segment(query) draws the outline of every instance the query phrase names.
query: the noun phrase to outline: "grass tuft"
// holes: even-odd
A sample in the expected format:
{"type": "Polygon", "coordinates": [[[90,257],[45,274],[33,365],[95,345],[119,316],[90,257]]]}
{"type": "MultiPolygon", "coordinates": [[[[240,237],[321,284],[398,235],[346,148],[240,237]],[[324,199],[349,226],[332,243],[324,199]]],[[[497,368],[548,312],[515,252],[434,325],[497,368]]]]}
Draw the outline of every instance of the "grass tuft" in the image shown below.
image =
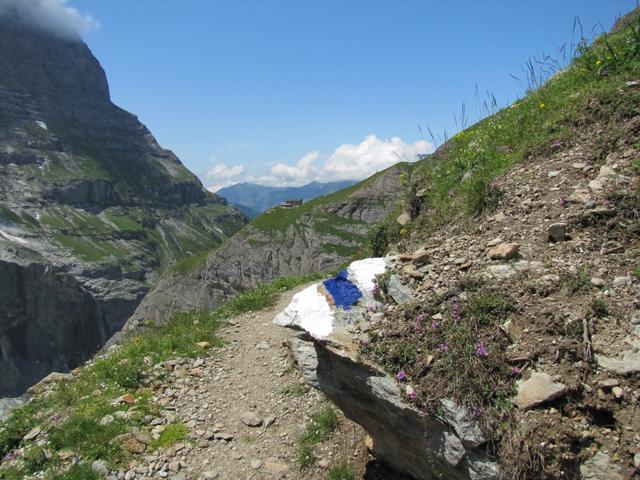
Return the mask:
{"type": "Polygon", "coordinates": [[[313,414],[311,418],[311,423],[307,426],[298,443],[297,462],[301,468],[306,468],[312,465],[316,459],[313,453],[313,446],[328,439],[331,432],[337,427],[338,423],[337,412],[332,406],[328,405],[321,410],[313,414]]]}
{"type": "Polygon", "coordinates": [[[185,439],[189,432],[187,426],[182,423],[174,423],[167,426],[160,436],[152,445],[156,448],[165,448],[175,444],[185,439]]]}
{"type": "Polygon", "coordinates": [[[329,470],[327,478],[329,480],[357,480],[358,476],[353,466],[343,459],[343,460],[329,470]]]}

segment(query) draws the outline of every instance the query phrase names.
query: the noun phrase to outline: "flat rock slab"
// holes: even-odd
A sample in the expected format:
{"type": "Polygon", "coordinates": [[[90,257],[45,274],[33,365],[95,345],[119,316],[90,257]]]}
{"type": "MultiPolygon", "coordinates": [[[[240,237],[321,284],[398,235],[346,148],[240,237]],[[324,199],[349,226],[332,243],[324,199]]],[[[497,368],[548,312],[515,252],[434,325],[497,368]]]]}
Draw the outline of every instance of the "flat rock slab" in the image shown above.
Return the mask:
{"type": "Polygon", "coordinates": [[[623,480],[623,477],[620,473],[618,466],[612,462],[608,454],[600,451],[580,466],[580,471],[582,480],[623,480]]]}
{"type": "Polygon", "coordinates": [[[634,340],[631,349],[626,351],[624,355],[621,359],[599,355],[596,356],[596,361],[598,366],[612,373],[619,375],[625,375],[640,372],[640,340],[634,340]]]}
{"type": "Polygon", "coordinates": [[[501,260],[508,260],[517,257],[519,251],[520,245],[517,243],[502,243],[489,250],[488,254],[487,254],[490,259],[501,260]]]}
{"type": "Polygon", "coordinates": [[[524,409],[528,409],[533,408],[543,403],[551,401],[563,395],[567,389],[566,385],[554,381],[549,374],[541,372],[534,372],[528,380],[524,381],[519,381],[517,385],[518,389],[517,395],[514,401],[517,406],[524,409]]]}
{"type": "Polygon", "coordinates": [[[517,273],[515,269],[510,266],[506,264],[500,264],[498,265],[490,265],[487,269],[488,273],[493,277],[499,280],[509,278],[517,273]]]}
{"type": "Polygon", "coordinates": [[[256,414],[252,412],[245,412],[240,415],[240,421],[245,425],[251,427],[258,427],[262,425],[263,421],[261,417],[256,414]]]}
{"type": "Polygon", "coordinates": [[[413,294],[410,288],[402,284],[398,276],[394,274],[390,276],[387,287],[388,287],[388,293],[397,304],[402,304],[407,303],[413,300],[413,294]]]}

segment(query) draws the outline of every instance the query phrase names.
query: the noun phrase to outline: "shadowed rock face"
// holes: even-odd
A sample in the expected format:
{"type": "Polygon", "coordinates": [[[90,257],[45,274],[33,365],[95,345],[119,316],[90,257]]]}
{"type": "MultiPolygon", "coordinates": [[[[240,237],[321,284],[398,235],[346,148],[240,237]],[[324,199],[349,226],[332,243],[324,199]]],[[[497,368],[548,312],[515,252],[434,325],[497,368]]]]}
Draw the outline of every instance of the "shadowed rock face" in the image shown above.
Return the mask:
{"type": "Polygon", "coordinates": [[[357,360],[334,337],[328,342],[316,340],[305,334],[301,334],[291,342],[291,351],[307,383],[325,393],[349,418],[363,427],[374,440],[373,450],[377,458],[396,470],[420,480],[433,480],[441,478],[467,480],[496,480],[501,477],[496,463],[487,457],[483,439],[479,439],[475,428],[465,412],[450,401],[443,404],[443,418],[422,414],[404,399],[395,380],[380,369],[357,360]]]}
{"type": "Polygon", "coordinates": [[[0,262],[0,311],[4,315],[0,324],[0,396],[12,396],[20,394],[27,388],[52,370],[66,371],[77,366],[105,342],[111,332],[100,306],[90,293],[73,277],[52,267],[34,264],[24,267],[14,263],[0,262]]]}
{"type": "Polygon", "coordinates": [[[213,248],[247,222],[245,218],[219,197],[204,190],[199,180],[183,166],[173,153],[160,147],[148,129],[133,115],[111,103],[106,75],[96,58],[79,38],[65,39],[5,17],[0,20],[0,396],[19,393],[52,370],[68,370],[101,347],[108,338],[121,327],[145,295],[158,269],[188,256],[213,248]]]}

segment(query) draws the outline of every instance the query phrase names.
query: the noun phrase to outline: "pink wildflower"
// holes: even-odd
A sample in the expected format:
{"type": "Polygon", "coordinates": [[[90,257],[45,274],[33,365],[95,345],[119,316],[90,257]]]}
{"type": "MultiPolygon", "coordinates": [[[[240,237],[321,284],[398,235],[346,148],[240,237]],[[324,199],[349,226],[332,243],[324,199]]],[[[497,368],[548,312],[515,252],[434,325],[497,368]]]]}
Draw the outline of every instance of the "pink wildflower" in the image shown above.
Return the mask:
{"type": "Polygon", "coordinates": [[[490,354],[489,353],[484,342],[481,341],[476,344],[475,349],[478,355],[482,357],[486,357],[490,354]]]}
{"type": "Polygon", "coordinates": [[[403,381],[407,378],[406,374],[403,370],[399,370],[396,375],[396,379],[399,381],[403,381]]]}

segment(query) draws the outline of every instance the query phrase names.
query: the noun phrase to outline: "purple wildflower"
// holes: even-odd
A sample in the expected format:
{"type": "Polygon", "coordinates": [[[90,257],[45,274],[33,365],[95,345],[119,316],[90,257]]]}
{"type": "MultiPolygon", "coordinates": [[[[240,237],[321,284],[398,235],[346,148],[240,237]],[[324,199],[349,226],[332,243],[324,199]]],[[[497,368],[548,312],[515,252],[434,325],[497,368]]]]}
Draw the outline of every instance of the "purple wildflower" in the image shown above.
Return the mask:
{"type": "Polygon", "coordinates": [[[9,452],[4,456],[3,461],[4,462],[8,462],[17,458],[15,454],[13,452],[9,452]]]}
{"type": "Polygon", "coordinates": [[[431,324],[431,328],[434,330],[437,330],[440,326],[440,325],[437,321],[433,320],[431,324]]]}
{"type": "Polygon", "coordinates": [[[484,342],[481,341],[476,344],[475,349],[478,355],[482,357],[486,357],[490,354],[489,353],[484,342]]]}
{"type": "Polygon", "coordinates": [[[407,378],[406,374],[403,370],[399,370],[396,375],[396,379],[399,381],[403,381],[407,378]]]}
{"type": "Polygon", "coordinates": [[[514,376],[518,376],[522,373],[522,369],[518,367],[512,367],[511,370],[511,374],[514,376]]]}
{"type": "Polygon", "coordinates": [[[415,391],[412,390],[408,392],[407,395],[409,399],[414,400],[417,398],[417,395],[415,391]]]}
{"type": "Polygon", "coordinates": [[[452,318],[454,322],[456,324],[460,322],[461,318],[461,308],[457,297],[453,297],[452,301],[451,312],[452,318]]]}
{"type": "Polygon", "coordinates": [[[440,352],[444,352],[448,351],[449,347],[448,344],[444,343],[442,343],[438,345],[437,348],[440,352]]]}
{"type": "Polygon", "coordinates": [[[569,202],[568,201],[565,197],[561,197],[559,200],[559,203],[561,207],[565,207],[567,206],[569,202]]]}
{"type": "Polygon", "coordinates": [[[495,190],[499,188],[500,184],[500,180],[499,177],[494,177],[491,183],[491,188],[495,190]]]}
{"type": "Polygon", "coordinates": [[[560,148],[562,145],[562,144],[561,140],[555,140],[550,146],[550,147],[552,150],[556,150],[560,148]]]}
{"type": "Polygon", "coordinates": [[[477,406],[473,408],[471,413],[473,418],[478,418],[482,416],[483,414],[483,409],[477,406]]]}

